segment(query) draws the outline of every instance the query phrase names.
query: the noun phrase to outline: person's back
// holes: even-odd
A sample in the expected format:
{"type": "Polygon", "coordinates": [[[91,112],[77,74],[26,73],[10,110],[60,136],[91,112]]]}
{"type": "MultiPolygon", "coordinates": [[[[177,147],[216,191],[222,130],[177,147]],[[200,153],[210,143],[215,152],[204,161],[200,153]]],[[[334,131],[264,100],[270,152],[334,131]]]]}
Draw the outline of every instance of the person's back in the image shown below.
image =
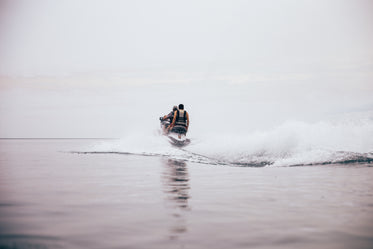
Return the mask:
{"type": "Polygon", "coordinates": [[[173,130],[171,131],[177,133],[182,134],[186,134],[188,130],[189,124],[189,116],[188,112],[184,110],[184,106],[185,105],[181,104],[179,105],[179,109],[174,112],[174,116],[171,124],[170,127],[173,130]]]}

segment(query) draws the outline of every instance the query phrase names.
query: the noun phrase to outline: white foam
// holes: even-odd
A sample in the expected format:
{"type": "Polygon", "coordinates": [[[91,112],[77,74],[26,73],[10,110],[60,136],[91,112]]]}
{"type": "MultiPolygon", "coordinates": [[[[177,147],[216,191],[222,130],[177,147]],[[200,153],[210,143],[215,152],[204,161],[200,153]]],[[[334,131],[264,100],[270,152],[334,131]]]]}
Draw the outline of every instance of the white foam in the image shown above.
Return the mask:
{"type": "Polygon", "coordinates": [[[146,155],[160,155],[178,159],[212,163],[218,162],[242,164],[270,163],[275,166],[309,164],[335,162],[346,160],[354,156],[373,152],[373,120],[369,112],[356,117],[346,116],[340,118],[312,123],[300,121],[288,121],[271,129],[242,133],[236,133],[230,130],[223,134],[210,132],[193,137],[192,132],[191,144],[182,150],[170,145],[166,137],[161,135],[157,129],[150,132],[129,132],[119,140],[102,143],[90,148],[91,151],[128,153],[146,155]]]}
{"type": "Polygon", "coordinates": [[[288,121],[279,126],[268,130],[242,134],[233,134],[218,135],[201,139],[200,142],[192,144],[188,150],[201,154],[227,161],[232,162],[244,163],[265,161],[272,162],[277,165],[307,164],[343,160],[342,151],[346,157],[351,156],[351,153],[368,153],[373,151],[373,121],[369,116],[358,119],[342,119],[309,123],[298,121],[288,121]]]}

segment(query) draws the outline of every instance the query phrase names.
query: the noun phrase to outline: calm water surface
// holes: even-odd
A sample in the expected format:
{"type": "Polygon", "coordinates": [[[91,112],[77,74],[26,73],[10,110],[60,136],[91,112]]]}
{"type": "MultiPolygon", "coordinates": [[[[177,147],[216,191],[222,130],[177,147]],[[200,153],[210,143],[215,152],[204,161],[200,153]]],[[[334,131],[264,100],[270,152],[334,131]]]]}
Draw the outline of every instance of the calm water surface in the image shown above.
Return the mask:
{"type": "Polygon", "coordinates": [[[164,157],[108,154],[81,154],[69,153],[93,142],[85,140],[0,140],[0,248],[128,248],[139,249],[160,248],[320,248],[373,249],[373,169],[370,164],[305,166],[299,167],[265,167],[259,168],[206,165],[164,157]]]}

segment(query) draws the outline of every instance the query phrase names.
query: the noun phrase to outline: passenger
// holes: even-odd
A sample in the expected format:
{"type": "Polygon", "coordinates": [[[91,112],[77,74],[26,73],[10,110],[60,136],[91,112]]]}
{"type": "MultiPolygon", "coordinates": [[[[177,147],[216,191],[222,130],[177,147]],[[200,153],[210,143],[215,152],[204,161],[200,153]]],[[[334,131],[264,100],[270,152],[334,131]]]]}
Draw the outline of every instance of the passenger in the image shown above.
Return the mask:
{"type": "Polygon", "coordinates": [[[177,106],[173,106],[173,109],[169,114],[162,117],[159,119],[162,121],[163,127],[162,125],[163,129],[163,133],[166,134],[167,134],[169,130],[168,128],[172,121],[174,116],[174,112],[177,110],[177,106]]]}
{"type": "Polygon", "coordinates": [[[173,119],[171,125],[169,126],[169,130],[171,130],[171,131],[179,134],[179,139],[183,133],[184,136],[187,133],[189,125],[189,116],[187,112],[187,111],[184,110],[184,106],[183,104],[179,104],[179,109],[174,112],[173,119]]]}
{"type": "Polygon", "coordinates": [[[167,120],[168,118],[171,124],[172,121],[174,116],[174,112],[178,110],[177,106],[173,106],[173,110],[167,115],[165,116],[167,120]]]}

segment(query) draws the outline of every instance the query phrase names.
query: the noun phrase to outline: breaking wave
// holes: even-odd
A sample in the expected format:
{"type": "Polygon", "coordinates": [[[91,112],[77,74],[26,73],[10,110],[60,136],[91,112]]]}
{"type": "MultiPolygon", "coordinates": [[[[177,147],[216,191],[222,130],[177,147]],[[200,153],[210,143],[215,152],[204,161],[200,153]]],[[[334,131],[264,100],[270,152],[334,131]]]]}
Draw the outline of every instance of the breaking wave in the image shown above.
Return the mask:
{"type": "Polygon", "coordinates": [[[190,133],[191,144],[183,148],[172,147],[165,137],[156,132],[150,134],[134,133],[116,141],[104,142],[95,145],[87,150],[79,153],[103,153],[134,154],[148,156],[160,156],[175,159],[208,164],[258,167],[267,165],[278,166],[310,165],[319,164],[373,163],[373,119],[369,118],[327,121],[322,121],[315,123],[309,123],[298,121],[289,121],[271,129],[243,134],[228,133],[224,134],[208,134],[196,136],[190,133]]]}

